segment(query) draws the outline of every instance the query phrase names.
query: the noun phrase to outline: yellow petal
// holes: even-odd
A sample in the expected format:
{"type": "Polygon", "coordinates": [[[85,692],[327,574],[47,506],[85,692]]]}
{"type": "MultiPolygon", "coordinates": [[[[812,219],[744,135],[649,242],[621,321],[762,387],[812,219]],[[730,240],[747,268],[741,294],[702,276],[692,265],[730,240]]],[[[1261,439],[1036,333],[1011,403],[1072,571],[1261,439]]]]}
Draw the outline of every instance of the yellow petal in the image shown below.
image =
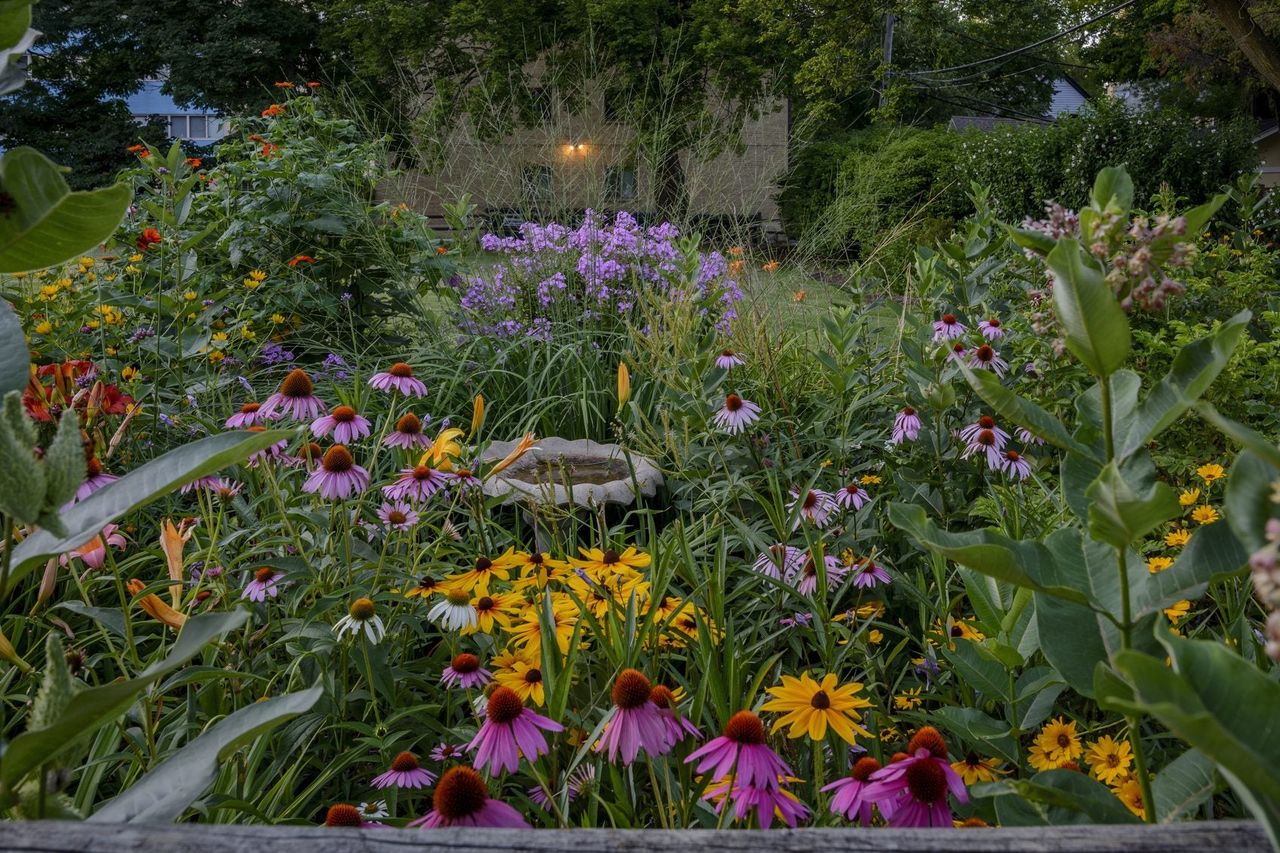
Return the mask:
{"type": "MultiPolygon", "coordinates": [[[[532,448],[536,439],[532,432],[526,434],[518,441],[517,446],[485,474],[486,479],[499,473],[511,465],[532,448]]],[[[512,549],[508,549],[509,554],[513,553],[512,549]]]]}
{"type": "Polygon", "coordinates": [[[485,417],[485,401],[482,395],[477,394],[474,400],[473,407],[473,415],[470,430],[468,434],[468,439],[474,436],[482,428],[485,417]]]}
{"type": "Polygon", "coordinates": [[[631,382],[628,368],[625,362],[620,361],[618,366],[617,381],[617,394],[619,403],[618,407],[619,413],[624,409],[630,397],[631,391],[631,382]]]}

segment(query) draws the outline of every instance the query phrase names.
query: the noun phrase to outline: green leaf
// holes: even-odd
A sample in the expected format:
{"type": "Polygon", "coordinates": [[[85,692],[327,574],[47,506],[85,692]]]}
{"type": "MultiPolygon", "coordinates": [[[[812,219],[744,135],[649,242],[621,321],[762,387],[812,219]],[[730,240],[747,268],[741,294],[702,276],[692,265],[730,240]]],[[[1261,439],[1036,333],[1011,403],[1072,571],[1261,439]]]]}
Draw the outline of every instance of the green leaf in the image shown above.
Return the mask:
{"type": "Polygon", "coordinates": [[[179,668],[201,651],[210,640],[241,627],[249,617],[247,609],[227,612],[201,614],[188,619],[167,657],[149,667],[132,679],[114,681],[104,685],[83,690],[74,696],[53,725],[25,732],[12,740],[0,760],[0,802],[4,802],[22,779],[35,769],[52,761],[103,725],[122,715],[147,685],[179,668]]]}
{"type": "MultiPolygon", "coordinates": [[[[1280,476],[1280,469],[1273,465],[1265,458],[1246,448],[1239,454],[1233,463],[1224,495],[1223,508],[1227,522],[1245,547],[1251,552],[1259,550],[1266,544],[1264,529],[1273,507],[1273,484],[1280,476]]],[[[1198,531],[1192,539],[1192,545],[1200,535],[1198,531]]]]}
{"type": "Polygon", "coordinates": [[[1200,597],[1211,582],[1223,579],[1243,570],[1249,554],[1227,523],[1220,521],[1197,528],[1188,544],[1169,568],[1152,575],[1140,561],[1130,560],[1130,573],[1139,572],[1138,577],[1142,579],[1134,588],[1132,598],[1133,618],[1159,611],[1182,599],[1194,600],[1200,597]]]}
{"type": "Polygon", "coordinates": [[[1138,818],[1105,786],[1082,773],[1070,770],[1050,770],[1038,773],[1028,780],[1004,780],[1003,784],[1007,789],[1031,802],[1048,806],[1048,820],[1052,824],[1077,822],[1075,815],[1084,815],[1090,822],[1108,824],[1139,823],[1138,818]]]}
{"type": "Polygon", "coordinates": [[[215,779],[219,766],[245,744],[266,733],[280,724],[309,710],[323,694],[323,688],[318,685],[304,691],[288,694],[252,704],[233,713],[180,749],[92,815],[90,821],[116,823],[157,823],[174,821],[215,779]]]}
{"type": "Polygon", "coordinates": [[[0,398],[11,391],[22,391],[26,388],[30,375],[30,353],[20,321],[4,300],[0,298],[0,398]]]}
{"type": "Polygon", "coordinates": [[[12,198],[14,209],[11,214],[0,218],[0,272],[9,273],[46,268],[92,250],[113,234],[123,217],[132,196],[132,190],[124,183],[92,191],[71,191],[58,167],[33,148],[20,147],[7,152],[0,160],[0,185],[12,198]]]}
{"type": "Polygon", "coordinates": [[[1213,335],[1184,346],[1177,355],[1168,373],[1148,395],[1132,418],[1116,418],[1119,456],[1127,456],[1150,441],[1170,425],[1202,396],[1226,366],[1252,314],[1246,310],[1229,319],[1213,335]]]}
{"type": "Polygon", "coordinates": [[[1152,783],[1152,792],[1159,821],[1165,823],[1176,821],[1184,815],[1197,809],[1212,797],[1221,786],[1213,761],[1196,749],[1189,749],[1164,767],[1156,775],[1152,783]]]}
{"type": "Polygon", "coordinates": [[[1126,548],[1146,534],[1179,513],[1179,505],[1174,491],[1166,484],[1157,482],[1141,492],[1135,491],[1113,461],[1106,466],[1085,492],[1091,502],[1088,509],[1090,535],[1120,548],[1126,548]]]}
{"type": "Polygon", "coordinates": [[[960,369],[974,391],[1001,417],[1027,429],[1050,444],[1064,450],[1090,456],[1092,451],[1074,439],[1059,419],[1038,405],[1015,394],[1003,385],[993,372],[984,370],[975,370],[961,362],[960,369]]]}
{"type": "Polygon", "coordinates": [[[261,432],[234,431],[214,435],[182,446],[146,463],[97,491],[62,514],[61,518],[69,533],[60,538],[45,530],[39,530],[20,543],[13,553],[12,581],[16,582],[50,557],[62,554],[85,543],[100,532],[106,524],[166,494],[183,484],[244,460],[250,455],[292,435],[287,430],[270,430],[261,432]]]}
{"type": "Polygon", "coordinates": [[[1210,404],[1202,403],[1197,406],[1198,413],[1222,432],[1273,466],[1280,468],[1280,448],[1275,443],[1256,431],[1223,416],[1210,404]]]}
{"type": "Polygon", "coordinates": [[[1106,377],[1120,368],[1129,355],[1131,344],[1129,324],[1122,308],[1105,281],[1103,274],[1094,264],[1078,241],[1062,239],[1045,260],[1054,277],[1053,298],[1063,328],[1067,347],[1095,376],[1106,377]]]}
{"type": "Polygon", "coordinates": [[[1132,207],[1134,196],[1134,185],[1125,167],[1105,167],[1098,174],[1091,192],[1091,204],[1099,210],[1106,210],[1110,208],[1114,210],[1127,211],[1132,207]]]}
{"type": "Polygon", "coordinates": [[[20,89],[26,79],[26,71],[16,60],[28,53],[40,33],[30,28],[32,17],[31,8],[32,0],[3,0],[0,4],[0,96],[20,89]]]}
{"type": "Polygon", "coordinates": [[[990,716],[978,709],[949,706],[937,710],[930,716],[941,721],[943,728],[949,730],[971,745],[984,747],[984,751],[988,751],[1015,765],[1018,761],[1018,746],[1016,741],[1011,735],[1011,730],[1008,724],[990,716]]]}
{"type": "Polygon", "coordinates": [[[993,657],[981,654],[975,644],[966,640],[957,640],[954,649],[944,649],[942,653],[960,675],[968,686],[981,693],[984,699],[1000,699],[1006,701],[1012,698],[1009,694],[1009,683],[1006,667],[993,657]]]}

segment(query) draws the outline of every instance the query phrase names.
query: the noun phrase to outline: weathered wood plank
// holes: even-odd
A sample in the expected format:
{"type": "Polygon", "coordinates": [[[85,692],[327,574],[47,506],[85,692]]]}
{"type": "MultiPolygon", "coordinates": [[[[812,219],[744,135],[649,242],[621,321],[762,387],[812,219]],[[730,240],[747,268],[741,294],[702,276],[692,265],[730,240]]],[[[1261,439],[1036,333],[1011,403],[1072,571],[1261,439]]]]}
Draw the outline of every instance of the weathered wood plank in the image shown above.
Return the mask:
{"type": "Polygon", "coordinates": [[[503,830],[487,829],[397,830],[392,829],[340,830],[306,826],[260,826],[196,824],[167,825],[119,825],[50,821],[0,823],[0,850],[15,853],[94,853],[184,851],[215,853],[399,853],[412,849],[447,853],[556,853],[618,853],[622,851],[670,851],[676,853],[754,853],[759,850],[774,853],[858,853],[862,851],[945,853],[1035,851],[1199,851],[1213,849],[1262,853],[1271,849],[1263,830],[1256,823],[1241,821],[1193,822],[1147,827],[1130,825],[958,830],[812,829],[760,831],[645,831],[598,829],[572,830],[503,830]]]}

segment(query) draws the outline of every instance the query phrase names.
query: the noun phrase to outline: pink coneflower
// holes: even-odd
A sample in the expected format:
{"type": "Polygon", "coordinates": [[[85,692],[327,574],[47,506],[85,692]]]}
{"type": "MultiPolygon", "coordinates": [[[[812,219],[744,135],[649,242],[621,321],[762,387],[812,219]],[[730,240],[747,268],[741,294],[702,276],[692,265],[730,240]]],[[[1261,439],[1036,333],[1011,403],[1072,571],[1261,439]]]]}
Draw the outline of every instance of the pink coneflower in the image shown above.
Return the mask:
{"type": "Polygon", "coordinates": [[[301,487],[304,492],[320,494],[322,498],[343,500],[356,493],[362,492],[368,487],[369,475],[366,469],[354,463],[354,459],[346,447],[340,444],[335,444],[326,451],[319,466],[311,474],[301,487]]]}
{"type": "Polygon", "coordinates": [[[946,743],[936,729],[926,726],[916,732],[907,747],[908,756],[872,773],[862,796],[873,801],[892,827],[949,827],[953,825],[953,817],[947,798],[948,789],[962,804],[969,800],[963,781],[949,763],[946,743]]]}
{"type": "MultiPolygon", "coordinates": [[[[812,595],[817,591],[819,578],[817,564],[811,554],[806,554],[805,560],[798,571],[786,580],[794,584],[798,592],[805,595],[812,595]]],[[[837,557],[830,555],[825,555],[823,561],[826,571],[828,588],[833,589],[843,581],[849,570],[837,557]]]]}
{"type": "Polygon", "coordinates": [[[939,341],[960,338],[968,329],[958,320],[956,315],[948,313],[933,323],[934,332],[933,341],[939,341]]]}
{"type": "Polygon", "coordinates": [[[420,501],[425,501],[446,485],[450,479],[446,474],[428,466],[420,465],[413,468],[402,469],[396,482],[383,488],[384,494],[394,500],[406,499],[420,501]]]}
{"type": "MultiPolygon", "coordinates": [[[[247,461],[249,467],[255,468],[266,462],[280,459],[286,452],[288,445],[288,440],[282,440],[250,455],[247,461]]],[[[260,432],[265,431],[265,427],[257,425],[246,428],[251,432],[260,432]]]]}
{"type": "Polygon", "coordinates": [[[1024,480],[1031,474],[1031,467],[1028,460],[1016,451],[1010,449],[1001,452],[999,463],[1000,470],[1016,480],[1024,480]]]}
{"type": "Polygon", "coordinates": [[[410,412],[401,416],[396,422],[394,430],[383,439],[383,444],[387,446],[398,447],[406,449],[425,448],[431,444],[431,440],[422,432],[423,423],[414,413],[410,412]]]}
{"type": "Polygon", "coordinates": [[[916,441],[922,425],[919,417],[914,408],[906,405],[895,417],[892,436],[890,441],[894,444],[899,444],[905,441],[916,441]]]}
{"type": "Polygon", "coordinates": [[[257,425],[260,421],[271,420],[279,417],[279,415],[263,415],[260,404],[256,402],[246,402],[240,407],[239,411],[228,418],[225,423],[225,429],[241,429],[257,425]]]}
{"type": "Polygon", "coordinates": [[[87,477],[76,490],[71,503],[82,501],[101,488],[119,479],[118,476],[108,473],[104,469],[101,462],[94,456],[87,461],[87,477]]]}
{"type": "Polygon", "coordinates": [[[802,519],[807,519],[820,528],[826,526],[834,507],[832,498],[828,493],[815,489],[810,489],[802,494],[797,491],[792,492],[792,500],[786,507],[788,513],[793,512],[798,505],[800,509],[797,524],[802,519]]]}
{"type": "MultiPolygon", "coordinates": [[[[567,777],[565,789],[567,794],[567,802],[571,803],[594,783],[596,774],[594,765],[582,764],[567,777]]],[[[556,794],[541,785],[537,785],[528,789],[529,799],[545,811],[551,811],[552,797],[556,794]]]]}
{"type": "Polygon", "coordinates": [[[440,680],[447,686],[468,689],[484,687],[492,680],[492,673],[482,667],[479,658],[475,655],[467,653],[461,653],[454,657],[449,666],[445,667],[440,680]]]}
{"type": "Polygon", "coordinates": [[[377,513],[378,517],[388,529],[397,530],[406,530],[411,528],[419,522],[419,515],[407,502],[397,501],[393,503],[383,503],[377,513]]]}
{"type": "Polygon", "coordinates": [[[959,438],[966,442],[966,447],[960,458],[966,458],[978,452],[984,453],[992,470],[998,470],[1000,453],[1009,439],[1009,435],[995,424],[994,420],[988,416],[981,416],[977,422],[966,427],[959,432],[959,438]]]}
{"type": "Polygon", "coordinates": [[[791,575],[802,566],[805,558],[804,550],[779,543],[771,546],[759,555],[753,565],[753,570],[778,580],[785,575],[791,575]]]}
{"type": "Polygon", "coordinates": [[[846,509],[860,510],[866,502],[870,501],[870,496],[862,487],[855,483],[850,483],[843,488],[834,493],[834,501],[840,506],[846,509]]]}
{"type": "Polygon", "coordinates": [[[259,408],[259,417],[270,418],[286,413],[295,421],[312,420],[325,410],[325,405],[314,393],[314,386],[308,374],[299,368],[295,368],[287,374],[282,381],[278,392],[270,396],[259,408]]]}
{"type": "Polygon", "coordinates": [[[371,786],[378,789],[394,786],[399,788],[414,789],[428,787],[435,781],[436,775],[421,767],[416,755],[412,752],[404,751],[395,756],[388,770],[371,781],[371,786]]]}
{"type": "Polygon", "coordinates": [[[238,495],[243,488],[243,484],[236,481],[220,478],[212,489],[213,493],[223,500],[230,500],[238,495]]]}
{"type": "Polygon", "coordinates": [[[182,485],[179,490],[180,494],[188,494],[197,490],[201,490],[213,492],[217,490],[222,482],[221,478],[213,475],[198,478],[182,485]]]}
{"type": "Polygon", "coordinates": [[[999,319],[992,317],[980,322],[977,328],[984,338],[991,341],[999,340],[1006,334],[999,319]]]}
{"type": "Polygon", "coordinates": [[[1023,427],[1018,427],[1014,434],[1018,440],[1024,444],[1033,445],[1044,445],[1044,440],[1023,427]]]}
{"type": "Polygon", "coordinates": [[[414,377],[412,367],[405,362],[396,362],[387,371],[375,374],[368,382],[369,386],[385,392],[397,391],[406,396],[424,397],[427,392],[425,384],[420,380],[414,377]]]}
{"type": "Polygon", "coordinates": [[[673,744],[669,738],[666,724],[657,706],[651,700],[652,686],[648,678],[635,669],[624,669],[619,673],[612,687],[611,696],[614,708],[604,730],[594,748],[605,753],[611,763],[621,757],[623,765],[632,764],[642,748],[651,759],[669,752],[673,744]]]}
{"type": "Polygon", "coordinates": [[[333,440],[340,444],[347,444],[369,435],[371,427],[370,422],[350,406],[341,405],[334,407],[331,413],[313,421],[310,428],[316,437],[323,437],[333,433],[333,440]]]}
{"type": "Polygon", "coordinates": [[[1008,363],[988,344],[982,344],[970,352],[967,360],[969,365],[974,368],[991,370],[998,376],[1003,377],[1008,367],[1008,363]]]}
{"type": "Polygon", "coordinates": [[[108,523],[103,529],[101,533],[81,546],[59,557],[60,564],[65,566],[72,557],[79,557],[86,567],[97,570],[101,570],[105,564],[107,550],[108,545],[123,551],[127,541],[123,535],[118,533],[118,525],[108,523]]]}
{"type": "Polygon", "coordinates": [[[446,743],[442,743],[433,748],[430,756],[433,761],[440,762],[459,759],[465,756],[468,750],[468,744],[461,744],[455,745],[446,743]]]}
{"type": "Polygon", "coordinates": [[[741,821],[755,811],[761,829],[769,829],[776,814],[790,827],[794,828],[810,814],[809,809],[787,790],[780,785],[772,789],[743,785],[730,785],[731,780],[726,777],[710,787],[702,799],[722,798],[716,809],[717,814],[728,805],[732,804],[735,819],[741,821]]]}
{"type": "Polygon", "coordinates": [[[957,341],[952,346],[946,359],[960,363],[965,362],[968,351],[963,342],[957,341]]]}
{"type": "Polygon", "coordinates": [[[548,745],[540,729],[555,732],[563,731],[562,725],[525,707],[518,694],[504,686],[499,686],[489,695],[485,721],[468,747],[476,751],[474,765],[495,776],[504,771],[513,772],[518,768],[520,756],[531,762],[548,752],[548,745]]]}
{"type": "Polygon", "coordinates": [[[673,746],[689,736],[696,737],[701,737],[701,732],[691,721],[681,715],[674,692],[669,688],[663,685],[653,685],[650,694],[650,700],[657,708],[663,720],[667,735],[668,742],[673,746]]]}
{"type": "Polygon", "coordinates": [[[515,828],[530,828],[528,824],[514,808],[507,804],[489,797],[489,791],[482,777],[471,767],[457,766],[445,771],[433,793],[433,808],[426,815],[408,823],[409,827],[437,828],[451,826],[515,828]]]}
{"type": "Polygon", "coordinates": [[[715,359],[715,366],[724,370],[729,370],[736,366],[741,366],[745,365],[745,361],[732,350],[724,349],[715,359]]]}
{"type": "Polygon", "coordinates": [[[463,491],[474,487],[478,487],[482,485],[481,480],[475,476],[471,469],[461,468],[446,474],[447,479],[446,482],[450,487],[459,491],[463,491]]]}
{"type": "Polygon", "coordinates": [[[791,776],[791,768],[767,745],[765,728],[759,717],[751,711],[743,710],[734,714],[727,723],[721,736],[713,739],[686,757],[685,763],[697,762],[696,773],[709,774],[716,779],[721,779],[733,772],[736,786],[774,790],[778,789],[778,776],[791,776]]]}
{"type": "Polygon", "coordinates": [[[855,820],[863,826],[870,826],[874,803],[865,794],[869,777],[881,768],[880,763],[872,757],[864,756],[855,763],[850,775],[827,785],[820,790],[824,792],[836,791],[830,802],[830,810],[832,814],[839,815],[850,821],[855,820]]]}
{"type": "Polygon", "coordinates": [[[731,434],[741,433],[745,428],[759,419],[760,408],[752,402],[744,399],[736,394],[729,394],[726,398],[723,407],[713,416],[713,421],[717,427],[731,434]]]}
{"type": "Polygon", "coordinates": [[[323,826],[334,828],[374,828],[386,826],[384,824],[365,820],[365,816],[359,807],[346,803],[329,806],[323,826]]]}
{"type": "Polygon", "coordinates": [[[256,570],[252,578],[243,590],[241,598],[260,603],[265,602],[267,597],[277,597],[279,591],[278,582],[286,575],[283,571],[270,567],[262,567],[256,570]]]}
{"type": "Polygon", "coordinates": [[[866,558],[854,566],[852,582],[856,588],[867,589],[892,581],[885,569],[866,558]]]}

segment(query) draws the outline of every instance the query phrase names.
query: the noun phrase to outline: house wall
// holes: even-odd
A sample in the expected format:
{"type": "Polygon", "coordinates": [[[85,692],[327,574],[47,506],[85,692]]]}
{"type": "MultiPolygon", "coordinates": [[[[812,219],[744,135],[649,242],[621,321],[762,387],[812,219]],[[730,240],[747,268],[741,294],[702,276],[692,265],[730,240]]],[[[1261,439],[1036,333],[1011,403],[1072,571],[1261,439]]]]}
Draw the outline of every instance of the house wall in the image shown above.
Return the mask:
{"type": "Polygon", "coordinates": [[[1259,139],[1256,144],[1259,160],[1260,183],[1264,186],[1271,187],[1280,186],[1280,132],[1275,132],[1259,139]]]}

